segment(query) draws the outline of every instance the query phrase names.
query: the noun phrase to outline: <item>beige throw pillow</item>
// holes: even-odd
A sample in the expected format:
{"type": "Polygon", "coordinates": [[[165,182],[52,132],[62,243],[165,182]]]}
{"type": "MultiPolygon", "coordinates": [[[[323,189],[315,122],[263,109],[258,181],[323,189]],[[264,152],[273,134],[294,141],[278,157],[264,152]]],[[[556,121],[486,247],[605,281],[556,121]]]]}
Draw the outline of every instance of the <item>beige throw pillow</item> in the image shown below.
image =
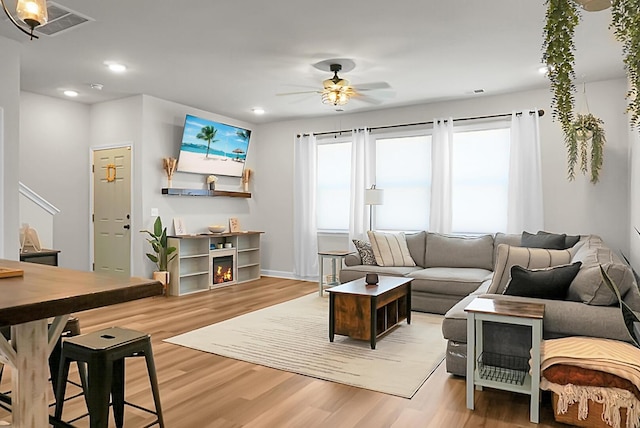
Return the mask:
{"type": "Polygon", "coordinates": [[[521,266],[527,269],[538,269],[567,264],[571,263],[571,253],[567,250],[553,250],[537,248],[531,248],[510,246],[505,244],[499,244],[498,246],[493,278],[491,283],[487,292],[491,294],[502,294],[510,278],[511,267],[515,265],[521,266]]]}
{"type": "Polygon", "coordinates": [[[368,231],[368,235],[374,254],[376,262],[379,266],[416,266],[414,261],[409,252],[404,232],[396,233],[388,233],[368,231]]]}

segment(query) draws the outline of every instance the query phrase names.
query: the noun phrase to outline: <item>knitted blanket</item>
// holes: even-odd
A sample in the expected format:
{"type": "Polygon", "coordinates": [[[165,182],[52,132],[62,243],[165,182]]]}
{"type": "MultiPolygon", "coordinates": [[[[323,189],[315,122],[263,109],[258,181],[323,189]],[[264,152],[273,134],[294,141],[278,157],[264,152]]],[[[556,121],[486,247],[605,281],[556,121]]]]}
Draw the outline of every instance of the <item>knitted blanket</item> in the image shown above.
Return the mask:
{"type": "MultiPolygon", "coordinates": [[[[640,389],[640,350],[629,343],[605,339],[586,337],[569,337],[542,341],[541,348],[541,371],[554,364],[566,364],[613,374],[628,380],[640,389]]],[[[579,419],[586,419],[588,412],[588,403],[589,399],[603,404],[603,420],[615,428],[620,428],[620,419],[619,410],[622,406],[627,408],[627,427],[640,428],[640,402],[632,393],[616,388],[603,388],[590,386],[558,385],[547,381],[543,378],[541,382],[541,388],[551,390],[559,395],[558,408],[558,413],[565,413],[569,405],[579,403],[579,419]]]]}

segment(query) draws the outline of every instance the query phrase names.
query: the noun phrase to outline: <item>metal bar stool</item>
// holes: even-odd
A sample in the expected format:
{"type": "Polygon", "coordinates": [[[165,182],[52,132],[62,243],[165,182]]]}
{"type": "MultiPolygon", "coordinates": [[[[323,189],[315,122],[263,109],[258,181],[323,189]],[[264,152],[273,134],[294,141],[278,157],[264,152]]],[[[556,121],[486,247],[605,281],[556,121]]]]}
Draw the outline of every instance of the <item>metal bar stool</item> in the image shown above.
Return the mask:
{"type": "Polygon", "coordinates": [[[115,424],[119,428],[123,427],[124,419],[124,405],[126,404],[156,415],[157,419],[145,427],[158,424],[162,428],[164,428],[157,378],[152,352],[150,336],[145,333],[117,327],[113,327],[95,332],[74,337],[63,342],[59,373],[57,384],[55,418],[61,419],[69,367],[71,361],[78,361],[87,363],[88,369],[88,387],[84,390],[88,408],[91,428],[107,427],[109,416],[109,395],[112,399],[115,424]],[[125,383],[125,358],[144,356],[150,380],[155,407],[155,412],[125,401],[124,391],[125,383]]]}

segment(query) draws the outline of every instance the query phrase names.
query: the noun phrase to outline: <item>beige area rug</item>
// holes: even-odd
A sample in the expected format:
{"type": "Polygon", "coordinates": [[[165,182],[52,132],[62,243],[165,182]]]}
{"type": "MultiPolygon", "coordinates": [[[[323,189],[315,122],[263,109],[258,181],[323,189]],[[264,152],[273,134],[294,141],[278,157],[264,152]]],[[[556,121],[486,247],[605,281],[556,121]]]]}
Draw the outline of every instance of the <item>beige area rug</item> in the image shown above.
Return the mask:
{"type": "Polygon", "coordinates": [[[328,298],[312,294],[166,339],[166,342],[282,370],[407,398],[411,398],[443,359],[446,346],[441,330],[442,316],[413,312],[411,325],[404,322],[377,341],[375,350],[370,349],[369,342],[336,335],[333,344],[328,340],[328,298]]]}

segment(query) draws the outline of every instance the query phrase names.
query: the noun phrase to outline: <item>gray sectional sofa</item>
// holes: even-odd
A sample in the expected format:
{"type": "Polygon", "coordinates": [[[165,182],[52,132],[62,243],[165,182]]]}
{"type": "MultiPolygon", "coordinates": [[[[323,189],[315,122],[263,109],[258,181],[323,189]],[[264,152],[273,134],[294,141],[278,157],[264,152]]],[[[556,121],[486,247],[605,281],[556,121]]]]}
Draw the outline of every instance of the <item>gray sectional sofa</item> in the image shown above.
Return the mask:
{"type": "Polygon", "coordinates": [[[448,236],[424,231],[405,235],[407,246],[416,266],[410,267],[363,265],[361,257],[356,253],[348,255],[345,260],[345,266],[340,272],[340,283],[364,277],[368,272],[396,276],[412,277],[412,304],[413,310],[440,314],[444,314],[457,303],[475,290],[492,275],[496,247],[500,244],[520,245],[520,235],[510,235],[499,233],[494,236],[490,235],[471,237],[448,236]]]}
{"type": "MultiPolygon", "coordinates": [[[[544,338],[571,336],[591,336],[627,341],[631,340],[623,321],[616,299],[603,282],[599,267],[601,264],[620,289],[624,301],[636,312],[640,312],[640,293],[631,270],[597,235],[583,236],[577,244],[565,250],[553,250],[521,247],[521,235],[496,234],[477,237],[459,237],[422,232],[406,235],[406,242],[412,257],[416,263],[416,267],[404,267],[361,265],[359,255],[349,255],[339,276],[342,283],[364,276],[367,272],[415,278],[412,284],[412,307],[417,311],[445,314],[442,327],[444,336],[448,341],[446,360],[447,372],[464,377],[466,369],[466,314],[464,310],[471,300],[479,296],[501,299],[534,301],[545,304],[544,338]],[[502,293],[509,282],[511,266],[518,265],[530,269],[538,269],[578,262],[583,264],[571,283],[565,301],[506,295],[502,293]]],[[[527,357],[531,338],[525,327],[500,325],[486,325],[484,331],[484,350],[527,357]]]]}

